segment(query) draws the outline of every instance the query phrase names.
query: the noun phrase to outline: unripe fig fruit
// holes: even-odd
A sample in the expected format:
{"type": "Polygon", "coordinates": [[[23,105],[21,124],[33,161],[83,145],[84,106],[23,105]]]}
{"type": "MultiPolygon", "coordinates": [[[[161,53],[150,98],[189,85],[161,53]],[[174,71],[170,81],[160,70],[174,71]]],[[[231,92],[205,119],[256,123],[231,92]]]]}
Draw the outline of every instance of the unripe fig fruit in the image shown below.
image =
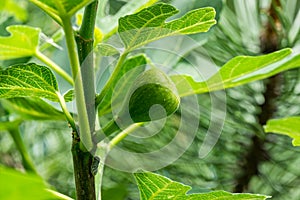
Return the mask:
{"type": "Polygon", "coordinates": [[[177,91],[175,84],[171,80],[164,72],[155,68],[146,71],[139,76],[135,81],[131,90],[131,95],[129,101],[129,112],[131,117],[134,122],[144,122],[161,119],[174,113],[178,109],[180,102],[180,98],[177,91]]]}

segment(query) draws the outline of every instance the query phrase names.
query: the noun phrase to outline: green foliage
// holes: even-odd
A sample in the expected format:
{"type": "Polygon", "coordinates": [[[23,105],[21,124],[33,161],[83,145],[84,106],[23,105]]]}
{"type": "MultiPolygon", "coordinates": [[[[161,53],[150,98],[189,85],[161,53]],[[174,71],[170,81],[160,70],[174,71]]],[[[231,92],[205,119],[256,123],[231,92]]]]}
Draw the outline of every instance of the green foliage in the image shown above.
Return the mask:
{"type": "Polygon", "coordinates": [[[300,122],[300,117],[288,117],[286,118],[269,120],[264,128],[266,132],[272,132],[280,134],[289,136],[289,137],[293,138],[293,142],[292,142],[294,146],[300,146],[300,130],[299,126],[300,122]]]}
{"type": "Polygon", "coordinates": [[[121,185],[119,186],[117,186],[113,188],[105,189],[101,192],[103,192],[102,199],[105,200],[113,199],[114,200],[122,200],[126,199],[126,198],[128,194],[128,193],[125,186],[121,185]]]}
{"type": "Polygon", "coordinates": [[[74,96],[74,90],[72,89],[68,90],[64,95],[65,96],[63,96],[66,102],[73,101],[74,99],[75,94],[74,96]]]}
{"type": "Polygon", "coordinates": [[[216,191],[208,193],[198,194],[186,194],[192,188],[181,183],[175,182],[167,178],[153,173],[147,172],[141,173],[135,173],[134,175],[140,190],[140,200],[165,200],[169,199],[188,200],[220,200],[218,199],[227,200],[264,200],[269,197],[263,195],[243,194],[232,194],[227,192],[221,191],[216,191]]]}
{"type": "Polygon", "coordinates": [[[0,87],[0,98],[5,98],[26,97],[36,97],[45,98],[54,101],[58,101],[57,95],[58,87],[55,76],[53,74],[47,67],[37,65],[33,63],[29,63],[31,64],[15,65],[10,67],[4,70],[0,71],[0,80],[1,78],[0,87]]]}
{"type": "Polygon", "coordinates": [[[2,106],[8,111],[13,114],[17,114],[18,116],[24,120],[26,119],[31,120],[65,120],[65,115],[60,111],[59,111],[44,101],[40,99],[36,98],[11,98],[9,99],[5,99],[1,101],[2,106]]]}
{"type": "Polygon", "coordinates": [[[279,51],[266,55],[251,57],[253,56],[239,56],[232,59],[225,64],[220,70],[207,80],[200,82],[195,82],[190,76],[184,75],[176,75],[172,76],[172,80],[174,81],[177,86],[180,96],[185,96],[197,93],[202,93],[234,87],[254,81],[267,78],[283,71],[290,69],[296,68],[300,66],[300,56],[298,55],[289,59],[284,62],[278,62],[280,61],[291,53],[291,49],[284,49],[279,51]],[[274,64],[271,66],[269,65],[274,64]]]}
{"type": "Polygon", "coordinates": [[[207,30],[216,23],[215,19],[215,12],[213,8],[202,8],[194,10],[188,13],[184,16],[178,19],[165,23],[165,20],[177,13],[178,13],[178,10],[172,6],[167,4],[158,4],[142,10],[135,14],[126,16],[119,19],[119,24],[118,31],[122,40],[128,52],[148,43],[165,37],[177,35],[182,34],[192,34],[209,31],[207,30]]]}
{"type": "MultiPolygon", "coordinates": [[[[50,120],[44,121],[36,121],[24,119],[19,127],[15,122],[6,122],[16,125],[12,128],[19,128],[28,153],[32,159],[35,167],[40,177],[47,186],[47,188],[54,190],[74,198],[75,188],[73,176],[71,156],[70,148],[71,144],[70,131],[65,121],[54,121],[50,120]]],[[[0,132],[0,138],[1,154],[2,158],[0,162],[3,165],[13,168],[19,168],[21,160],[17,147],[13,142],[12,144],[11,136],[6,132],[0,132]],[[9,155],[14,155],[11,161],[6,162],[9,155]]],[[[0,193],[4,192],[0,187],[0,193]]],[[[32,194],[35,191],[30,190],[32,194]]],[[[58,198],[50,198],[53,199],[60,199],[58,198]]]]}
{"type": "Polygon", "coordinates": [[[277,9],[277,13],[280,19],[283,23],[282,24],[284,28],[282,31],[283,33],[287,35],[287,39],[290,46],[294,46],[300,38],[299,30],[300,26],[300,24],[298,22],[300,17],[299,12],[300,5],[299,1],[296,1],[289,0],[285,1],[282,1],[282,7],[281,9],[277,9]]]}
{"type": "Polygon", "coordinates": [[[39,40],[40,29],[27,26],[18,25],[14,25],[14,26],[7,27],[7,31],[11,34],[9,37],[0,37],[0,60],[9,59],[11,59],[35,55],[38,46],[39,40]]]}
{"type": "MultiPolygon", "coordinates": [[[[186,11],[195,6],[194,10],[177,15],[179,10],[169,4],[154,4],[158,0],[126,1],[119,2],[104,0],[99,2],[101,9],[99,16],[101,16],[100,23],[104,28],[96,34],[96,43],[102,41],[106,43],[97,44],[98,54],[106,57],[120,55],[113,72],[106,83],[104,77],[100,88],[104,88],[96,98],[96,105],[100,121],[106,117],[111,118],[115,110],[119,111],[128,106],[125,96],[128,92],[133,94],[129,101],[129,111],[135,122],[149,120],[148,112],[151,106],[158,103],[173,108],[166,115],[173,114],[178,107],[179,97],[175,93],[176,89],[166,74],[155,79],[154,74],[150,74],[152,82],[164,81],[163,88],[157,85],[143,85],[138,82],[149,81],[143,75],[151,70],[144,72],[147,64],[156,63],[155,54],[143,49],[136,52],[135,50],[151,42],[170,36],[186,35],[207,32],[215,23],[216,12],[212,7],[200,8],[196,6],[209,4],[219,9],[221,1],[209,1],[193,2],[175,1],[178,5],[185,6],[186,11]],[[108,40],[117,30],[126,49],[117,48],[108,40]],[[172,98],[176,100],[172,106],[167,101],[172,98]],[[111,6],[109,13],[105,18],[107,6],[111,6]],[[133,92],[137,86],[142,86],[133,92]],[[142,52],[146,54],[136,54],[142,52]]],[[[81,77],[73,77],[74,80],[52,61],[40,53],[39,44],[41,39],[40,29],[27,26],[11,26],[6,29],[12,35],[0,38],[0,59],[11,59],[34,56],[41,60],[73,85],[76,79],[75,89],[62,85],[67,91],[62,98],[58,91],[58,84],[53,73],[46,67],[31,63],[12,66],[0,71],[0,98],[6,98],[1,103],[1,118],[0,129],[5,130],[18,127],[22,120],[64,120],[66,116],[75,133],[76,126],[73,118],[82,120],[79,125],[81,136],[85,134],[89,137],[92,133],[85,128],[90,126],[86,115],[71,115],[64,101],[72,101],[75,93],[78,113],[90,114],[85,110],[91,104],[84,102],[84,91],[79,88],[81,77]],[[63,113],[41,99],[60,101],[63,113]],[[8,119],[16,116],[17,120],[8,122],[8,119]]],[[[176,85],[181,97],[235,87],[266,78],[300,66],[300,55],[291,55],[291,49],[284,49],[262,56],[234,56],[242,54],[255,55],[260,52],[249,43],[234,29],[238,29],[244,34],[251,36],[253,30],[261,30],[257,27],[249,29],[245,24],[239,24],[242,18],[251,21],[249,12],[242,2],[227,1],[224,11],[229,17],[225,18],[220,15],[221,24],[209,33],[195,37],[196,44],[182,50],[178,59],[174,59],[170,68],[176,68],[177,62],[182,63],[184,58],[200,52],[195,48],[209,40],[205,47],[213,58],[222,64],[231,58],[219,71],[206,80],[196,81],[190,76],[184,75],[190,65],[186,63],[183,75],[170,76],[176,85]],[[213,41],[209,37],[213,31],[213,41]],[[242,43],[239,47],[234,45],[242,43]]],[[[194,147],[195,151],[182,160],[175,173],[190,173],[186,180],[195,181],[197,186],[212,181],[201,188],[220,188],[218,180],[224,178],[222,188],[229,188],[236,183],[231,180],[236,174],[230,173],[217,174],[222,168],[238,169],[237,163],[243,163],[244,149],[238,149],[240,143],[246,147],[250,146],[252,134],[260,134],[260,128],[256,121],[262,96],[263,85],[253,85],[228,90],[228,113],[232,115],[223,130],[228,135],[221,138],[222,142],[215,149],[211,163],[201,160],[191,162],[190,158],[198,156],[198,149],[204,139],[203,133],[213,120],[219,119],[207,110],[211,106],[207,95],[201,95],[201,114],[204,113],[194,147]],[[253,90],[258,90],[253,93],[255,100],[246,99],[253,90]],[[191,164],[197,165],[199,170],[191,170],[191,164]],[[231,120],[240,121],[233,128],[231,120]],[[236,155],[241,155],[240,161],[236,155]],[[239,107],[237,110],[237,98],[239,107]],[[232,154],[228,153],[228,148],[232,154]]],[[[170,180],[164,177],[150,173],[134,174],[140,190],[142,200],[151,199],[264,199],[268,196],[247,194],[233,194],[221,191],[207,193],[187,194],[191,187],[170,180]]],[[[68,61],[63,54],[63,64],[70,62],[75,75],[80,71],[77,52],[85,54],[81,49],[76,50],[73,35],[71,19],[77,11],[94,1],[92,0],[75,1],[59,0],[30,0],[42,9],[64,28],[68,48],[70,56],[68,61]]],[[[134,152],[147,152],[173,138],[172,132],[180,123],[180,113],[175,113],[163,128],[165,134],[158,134],[152,138],[150,145],[144,145],[142,137],[135,141],[131,138],[118,145],[130,144],[130,150],[134,152]]],[[[297,9],[285,18],[284,13],[294,7],[298,8],[299,4],[289,0],[282,10],[277,11],[282,19],[288,22],[285,28],[289,29],[284,35],[289,35],[281,44],[294,44],[297,40],[299,27],[297,9]]],[[[278,132],[294,138],[293,144],[299,146],[299,131],[296,126],[300,119],[296,118],[269,121],[265,130],[278,132]]],[[[6,174],[0,182],[7,181],[13,182],[0,190],[12,191],[12,185],[17,183],[18,188],[27,190],[21,198],[30,199],[27,186],[32,184],[18,178],[12,179],[6,174]]],[[[107,144],[113,147],[128,135],[135,124],[128,124],[129,129],[116,133],[111,141],[104,140],[100,143],[115,142],[96,146],[105,153],[107,144]]],[[[124,198],[129,192],[117,184],[117,191],[107,188],[104,198],[124,198]],[[107,192],[114,192],[116,196],[110,196],[107,192]]],[[[4,3],[0,9],[7,9],[18,18],[23,18],[15,14],[19,8],[10,6],[4,8],[4,3]]],[[[62,140],[59,134],[51,145],[53,149],[62,140]]],[[[272,167],[263,165],[257,173],[266,172],[272,167]]],[[[43,185],[39,179],[40,187],[30,186],[35,191],[43,190],[43,185]]],[[[35,154],[42,154],[47,151],[35,152],[36,146],[32,144],[30,146],[35,154]]],[[[162,45],[173,46],[173,37],[162,45]]],[[[49,51],[47,55],[56,56],[61,53],[49,51]]],[[[4,196],[0,193],[0,199],[15,198],[12,196],[4,196]]],[[[26,134],[31,134],[32,129],[21,129],[26,134]]],[[[58,171],[49,179],[55,182],[53,177],[60,176],[58,171]]],[[[256,3],[260,9],[258,1],[252,1],[250,9],[256,3]]],[[[50,166],[56,165],[48,161],[43,161],[50,166]]],[[[55,185],[66,186],[57,180],[55,185]]],[[[44,133],[39,143],[44,144],[44,133]]],[[[44,50],[50,45],[44,45],[40,48],[44,50]]],[[[44,192],[40,197],[50,193],[44,192]]],[[[276,192],[282,188],[277,187],[276,192]]],[[[3,171],[0,167],[1,176],[3,171]]],[[[151,127],[147,131],[152,131],[151,127]]],[[[54,152],[54,157],[58,160],[54,152]]]]}
{"type": "Polygon", "coordinates": [[[137,12],[142,9],[150,6],[157,2],[159,0],[145,0],[133,1],[129,1],[124,5],[113,15],[106,13],[107,8],[109,5],[109,9],[110,11],[113,6],[114,8],[113,4],[118,4],[118,2],[114,1],[104,0],[99,2],[99,8],[100,10],[98,20],[98,25],[101,29],[102,30],[109,35],[113,34],[118,25],[118,21],[121,17],[137,12]]]}
{"type": "MultiPolygon", "coordinates": [[[[47,65],[58,74],[68,81],[71,84],[73,84],[73,80],[71,78],[62,68],[58,66],[51,60],[40,52],[39,47],[39,41],[41,36],[40,32],[41,32],[39,28],[34,28],[29,26],[19,25],[15,25],[7,27],[7,31],[11,33],[11,36],[7,37],[0,37],[0,60],[5,60],[18,58],[35,56],[36,57],[47,65]]],[[[58,31],[58,35],[54,34],[54,39],[58,39],[61,37],[58,31]]],[[[41,45],[41,49],[45,49],[48,45],[41,45]]]]}
{"type": "Polygon", "coordinates": [[[30,174],[23,174],[14,170],[6,168],[0,166],[0,182],[6,184],[1,184],[0,197],[2,199],[12,199],[16,200],[31,199],[47,200],[52,199],[63,199],[56,196],[47,191],[43,181],[41,178],[36,175],[30,174]]]}
{"type": "MultiPolygon", "coordinates": [[[[20,2],[17,3],[15,0],[2,0],[2,1],[0,5],[0,11],[3,13],[8,13],[8,15],[11,15],[15,17],[16,19],[17,20],[22,21],[22,22],[27,20],[28,16],[26,10],[23,6],[19,4],[20,2]]],[[[3,20],[2,18],[1,21],[3,20]]],[[[2,15],[1,17],[3,17],[2,15]]]]}

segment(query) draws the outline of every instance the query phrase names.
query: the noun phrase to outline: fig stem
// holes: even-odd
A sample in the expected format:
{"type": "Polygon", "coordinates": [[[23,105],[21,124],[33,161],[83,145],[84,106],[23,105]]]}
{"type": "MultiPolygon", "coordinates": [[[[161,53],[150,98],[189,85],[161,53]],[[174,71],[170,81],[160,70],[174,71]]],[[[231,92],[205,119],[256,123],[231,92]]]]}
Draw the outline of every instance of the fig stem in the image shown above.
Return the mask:
{"type": "Polygon", "coordinates": [[[11,127],[8,131],[13,139],[18,150],[21,155],[22,159],[22,163],[25,170],[32,173],[37,174],[34,164],[28,152],[20,132],[19,127],[19,123],[23,122],[21,121],[19,122],[15,122],[17,123],[16,125],[18,126],[11,127]]]}
{"type": "MultiPolygon", "coordinates": [[[[91,134],[88,115],[86,108],[86,104],[85,100],[83,84],[81,70],[80,71],[80,66],[79,57],[77,53],[76,43],[72,26],[71,19],[68,15],[62,18],[64,32],[65,32],[66,41],[68,53],[69,58],[72,72],[72,76],[74,83],[75,97],[77,110],[78,112],[78,117],[81,143],[82,143],[81,147],[85,146],[87,150],[91,150],[93,148],[93,144],[91,134]]],[[[63,7],[60,1],[58,1],[59,3],[57,4],[59,8],[63,7]]],[[[81,149],[84,150],[84,148],[81,149]]]]}
{"type": "Polygon", "coordinates": [[[55,93],[57,94],[59,101],[60,105],[66,117],[66,118],[73,130],[76,130],[76,125],[74,120],[72,116],[68,110],[67,107],[66,103],[63,96],[58,92],[55,93]]]}
{"type": "Polygon", "coordinates": [[[73,86],[74,84],[74,82],[71,76],[66,72],[59,66],[53,61],[46,56],[38,50],[35,53],[35,57],[37,58],[44,63],[59,75],[63,78],[70,84],[73,86]]]}
{"type": "Polygon", "coordinates": [[[144,124],[146,122],[138,122],[140,123],[135,123],[131,125],[117,135],[110,141],[108,148],[109,151],[113,148],[119,143],[126,137],[135,130],[144,124]]]}
{"type": "Polygon", "coordinates": [[[129,53],[123,52],[125,53],[121,54],[116,65],[116,66],[109,79],[102,90],[100,94],[96,96],[95,104],[96,108],[101,102],[105,96],[108,92],[108,91],[112,86],[112,85],[114,82],[122,67],[122,65],[124,62],[128,54],[129,53]]]}

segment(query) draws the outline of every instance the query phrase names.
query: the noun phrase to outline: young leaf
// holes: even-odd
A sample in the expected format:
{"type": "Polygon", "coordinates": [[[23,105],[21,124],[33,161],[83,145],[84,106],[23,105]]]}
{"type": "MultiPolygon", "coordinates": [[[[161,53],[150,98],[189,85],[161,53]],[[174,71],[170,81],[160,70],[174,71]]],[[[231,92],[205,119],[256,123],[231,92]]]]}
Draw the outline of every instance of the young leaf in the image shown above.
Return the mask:
{"type": "Polygon", "coordinates": [[[66,17],[66,16],[70,17],[76,13],[79,10],[90,3],[94,1],[95,0],[71,0],[73,1],[67,0],[29,0],[33,3],[39,7],[43,10],[57,22],[62,25],[62,21],[61,17],[66,17]]]}
{"type": "Polygon", "coordinates": [[[117,97],[119,92],[123,94],[124,93],[129,89],[129,86],[136,77],[137,76],[144,71],[147,63],[147,58],[142,54],[127,59],[124,63],[122,67],[122,69],[115,80],[116,80],[112,85],[112,86],[104,98],[101,103],[99,102],[98,101],[96,97],[96,105],[101,104],[99,105],[99,109],[98,111],[100,116],[101,116],[108,113],[111,109],[111,105],[112,101],[113,101],[112,96],[117,97]],[[115,87],[118,82],[123,76],[123,78],[120,86],[119,84],[117,89],[115,87]],[[137,68],[129,73],[128,72],[133,69],[137,68]],[[124,79],[123,75],[125,75],[126,73],[126,77],[124,79]]]}
{"type": "Polygon", "coordinates": [[[60,111],[54,108],[54,107],[42,100],[37,98],[13,98],[9,99],[5,99],[1,101],[1,104],[4,108],[12,113],[18,114],[22,119],[35,120],[65,120],[65,115],[60,111]]]}
{"type": "Polygon", "coordinates": [[[55,76],[53,74],[47,67],[38,65],[33,63],[28,64],[14,65],[4,70],[0,71],[0,98],[4,98],[27,97],[37,97],[44,98],[48,99],[52,101],[59,101],[56,92],[58,91],[58,87],[55,76]]]}
{"type": "Polygon", "coordinates": [[[74,90],[75,89],[70,89],[72,90],[68,90],[63,96],[65,101],[68,102],[73,101],[75,97],[74,90]]]}
{"type": "Polygon", "coordinates": [[[137,182],[140,192],[140,200],[165,200],[169,199],[192,200],[224,200],[264,200],[268,198],[267,196],[254,194],[233,194],[223,191],[216,191],[208,193],[194,194],[186,194],[191,188],[191,187],[178,182],[173,181],[163,176],[148,172],[141,173],[135,173],[134,176],[137,182]]]}
{"type": "Polygon", "coordinates": [[[291,49],[284,49],[282,50],[265,55],[259,56],[238,56],[234,58],[224,65],[219,71],[206,81],[200,82],[195,82],[192,77],[184,75],[175,75],[171,77],[175,83],[179,92],[180,96],[185,96],[197,93],[197,94],[202,93],[234,87],[247,83],[258,80],[264,79],[286,70],[298,67],[300,66],[300,54],[284,62],[281,62],[282,59],[286,57],[291,53],[291,49]]]}
{"type": "Polygon", "coordinates": [[[299,116],[297,117],[289,117],[281,119],[277,119],[269,120],[264,128],[265,131],[268,132],[272,132],[280,134],[289,136],[289,137],[293,138],[292,144],[295,146],[300,146],[300,130],[299,126],[300,122],[300,118],[299,116]]]}
{"type": "Polygon", "coordinates": [[[35,28],[27,26],[18,25],[14,25],[6,28],[6,29],[11,35],[8,37],[0,37],[0,60],[11,59],[29,56],[33,56],[35,53],[38,46],[40,30],[39,28],[35,28]]]}
{"type": "Polygon", "coordinates": [[[54,199],[62,199],[64,198],[59,198],[55,195],[54,195],[47,191],[43,181],[39,176],[32,174],[25,174],[18,172],[15,170],[5,168],[0,166],[0,181],[1,185],[0,190],[0,199],[12,199],[16,200],[33,199],[45,200],[54,199]]]}
{"type": "Polygon", "coordinates": [[[117,29],[118,23],[119,18],[120,18],[126,15],[132,14],[146,7],[148,7],[152,5],[158,1],[159,0],[140,0],[138,1],[129,1],[123,6],[120,9],[115,15],[111,16],[112,15],[105,16],[105,12],[104,9],[106,8],[105,1],[100,1],[99,4],[99,9],[103,8],[102,9],[102,15],[104,16],[99,17],[99,24],[101,29],[104,30],[105,34],[117,29]]]}
{"type": "Polygon", "coordinates": [[[150,7],[146,8],[135,14],[126,16],[119,19],[119,26],[118,31],[122,40],[124,43],[127,51],[129,51],[151,42],[168,36],[172,36],[182,34],[193,34],[203,32],[207,32],[211,26],[216,23],[215,19],[215,10],[212,8],[202,8],[191,11],[187,13],[187,14],[180,18],[166,23],[165,20],[170,17],[178,13],[178,10],[172,6],[167,4],[157,4],[150,7]]]}

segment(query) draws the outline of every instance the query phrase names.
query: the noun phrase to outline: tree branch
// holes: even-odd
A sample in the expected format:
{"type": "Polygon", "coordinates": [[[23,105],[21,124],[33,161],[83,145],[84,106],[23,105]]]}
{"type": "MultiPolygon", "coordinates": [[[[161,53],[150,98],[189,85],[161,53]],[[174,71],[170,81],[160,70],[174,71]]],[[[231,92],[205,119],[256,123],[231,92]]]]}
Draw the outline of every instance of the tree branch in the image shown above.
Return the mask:
{"type": "MultiPolygon", "coordinates": [[[[89,132],[87,133],[91,139],[95,129],[95,96],[94,73],[93,49],[95,20],[98,6],[98,1],[95,1],[89,5],[85,8],[82,25],[80,29],[75,36],[75,38],[77,45],[77,49],[80,65],[80,71],[81,73],[84,98],[85,105],[79,105],[84,107],[87,112],[87,116],[89,128],[89,132]]],[[[83,137],[81,133],[76,133],[73,129],[73,136],[72,151],[74,168],[74,172],[76,187],[76,200],[96,200],[95,183],[95,178],[92,172],[92,166],[94,158],[91,152],[87,151],[83,151],[80,144],[83,137]]]]}
{"type": "MultiPolygon", "coordinates": [[[[247,191],[250,181],[253,176],[259,175],[259,165],[264,161],[269,159],[268,152],[264,149],[265,141],[265,137],[260,137],[257,134],[252,137],[252,144],[248,152],[245,156],[245,163],[240,167],[244,170],[242,174],[237,180],[237,184],[235,187],[234,192],[241,193],[247,191]]],[[[271,6],[269,10],[269,16],[273,24],[269,21],[266,25],[264,30],[261,36],[261,52],[265,54],[273,52],[279,49],[279,39],[278,30],[281,25],[276,12],[275,7],[280,5],[279,0],[273,0],[271,6]]],[[[263,95],[264,95],[265,102],[260,106],[261,112],[258,117],[258,121],[261,126],[264,126],[268,120],[272,118],[276,111],[275,101],[279,94],[279,89],[282,83],[281,73],[276,75],[266,80],[266,89],[263,95]]]]}

